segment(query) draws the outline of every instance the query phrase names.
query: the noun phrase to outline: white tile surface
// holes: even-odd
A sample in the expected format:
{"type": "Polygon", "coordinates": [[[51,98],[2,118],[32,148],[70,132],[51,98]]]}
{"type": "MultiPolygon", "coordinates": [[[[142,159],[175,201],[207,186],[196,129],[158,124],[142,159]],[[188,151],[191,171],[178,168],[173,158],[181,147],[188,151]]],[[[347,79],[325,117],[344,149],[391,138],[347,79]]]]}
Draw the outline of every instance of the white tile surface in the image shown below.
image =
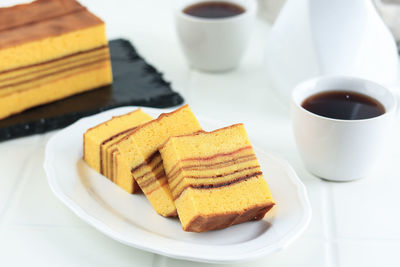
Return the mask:
{"type": "Polygon", "coordinates": [[[191,267],[214,266],[221,266],[244,267],[252,266],[256,267],[273,266],[297,267],[300,266],[324,266],[326,258],[326,243],[320,238],[311,238],[303,237],[296,241],[285,250],[266,257],[248,262],[225,265],[220,265],[201,263],[196,263],[185,261],[181,261],[168,258],[158,259],[154,267],[191,267]]]}
{"type": "Polygon", "coordinates": [[[12,195],[18,186],[18,185],[21,180],[21,178],[26,172],[25,166],[29,161],[32,156],[32,153],[40,147],[40,136],[31,136],[33,137],[24,138],[7,142],[0,143],[0,170],[3,170],[0,180],[0,222],[1,220],[1,215],[5,212],[4,209],[11,199],[12,195]],[[14,161],[8,159],[19,159],[14,161]]]}
{"type": "Polygon", "coordinates": [[[132,267],[151,266],[153,255],[142,251],[136,250],[121,244],[106,237],[92,228],[68,227],[7,227],[0,237],[3,242],[0,242],[0,266],[8,267],[31,266],[55,266],[59,267],[74,266],[95,266],[99,267],[104,266],[123,266],[132,267]]]}
{"type": "Polygon", "coordinates": [[[381,266],[390,267],[396,267],[400,266],[400,258],[399,254],[400,248],[400,242],[387,241],[363,240],[340,240],[338,248],[339,246],[338,262],[341,267],[352,267],[356,266],[371,267],[381,266]]]}
{"type": "Polygon", "coordinates": [[[332,184],[332,192],[334,196],[334,212],[337,225],[338,236],[342,237],[361,238],[375,238],[396,239],[400,240],[400,210],[399,206],[400,202],[400,195],[397,189],[400,188],[400,157],[392,156],[386,156],[385,160],[371,176],[362,180],[349,183],[332,184]]]}
{"type": "Polygon", "coordinates": [[[296,171],[301,180],[306,184],[310,201],[312,208],[312,218],[309,226],[304,235],[312,237],[320,237],[325,239],[323,240],[327,240],[326,231],[330,231],[324,223],[324,216],[326,212],[325,192],[324,187],[325,182],[309,173],[304,167],[302,162],[298,155],[293,156],[286,158],[291,165],[296,171]]]}
{"type": "MultiPolygon", "coordinates": [[[[333,183],[323,181],[306,172],[296,150],[291,128],[288,108],[266,79],[264,68],[264,48],[271,27],[262,20],[258,20],[247,52],[240,67],[232,72],[216,74],[198,72],[187,67],[174,30],[173,17],[173,0],[167,1],[152,0],[144,1],[132,1],[118,0],[112,1],[80,0],[106,21],[109,38],[123,37],[132,41],[140,54],[165,74],[166,79],[172,81],[172,87],[181,93],[197,114],[230,123],[244,122],[252,141],[262,148],[289,161],[307,187],[313,210],[313,217],[309,227],[301,237],[285,250],[261,259],[233,266],[305,266],[309,267],[388,266],[400,266],[400,214],[399,210],[400,198],[400,122],[393,131],[395,138],[381,165],[369,178],[349,183],[333,183]]],[[[206,264],[186,262],[158,256],[127,247],[104,236],[85,224],[60,203],[51,193],[45,179],[42,167],[44,145],[51,133],[0,143],[0,266],[153,266],[157,267],[178,266],[207,266],[206,264]]],[[[21,0],[6,0],[2,5],[17,3],[21,0]]]]}
{"type": "Polygon", "coordinates": [[[82,226],[86,226],[87,224],[81,220],[56,198],[52,192],[51,192],[42,166],[44,157],[44,146],[42,145],[35,151],[33,156],[25,168],[30,171],[24,177],[21,185],[21,189],[16,191],[18,195],[14,201],[10,205],[10,211],[5,216],[8,224],[25,225],[43,225],[56,226],[65,225],[74,226],[78,225],[82,226]]]}
{"type": "Polygon", "coordinates": [[[400,196],[399,192],[396,188],[400,188],[400,137],[400,124],[397,124],[393,132],[393,141],[386,154],[382,156],[381,161],[376,167],[373,173],[368,177],[358,181],[347,183],[330,183],[330,191],[332,195],[333,208],[332,212],[335,219],[337,234],[338,237],[343,238],[378,239],[376,240],[387,239],[400,241],[400,214],[399,210],[400,196]]]}

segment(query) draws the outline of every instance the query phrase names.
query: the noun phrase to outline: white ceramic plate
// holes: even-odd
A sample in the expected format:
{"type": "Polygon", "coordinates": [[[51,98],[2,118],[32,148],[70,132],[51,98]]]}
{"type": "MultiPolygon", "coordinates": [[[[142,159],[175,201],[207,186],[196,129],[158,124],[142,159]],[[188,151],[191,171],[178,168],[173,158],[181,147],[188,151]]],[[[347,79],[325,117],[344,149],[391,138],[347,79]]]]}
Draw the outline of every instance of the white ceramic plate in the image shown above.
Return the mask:
{"type": "MultiPolygon", "coordinates": [[[[49,141],[46,148],[44,166],[51,189],[59,199],[82,219],[106,235],[120,242],[130,246],[170,257],[195,261],[215,263],[226,263],[242,261],[260,257],[284,248],[303,232],[310,220],[311,210],[305,187],[301,182],[294,171],[286,162],[255,148],[260,164],[275,199],[276,205],[263,220],[245,223],[222,230],[200,233],[189,233],[183,231],[178,219],[164,218],[156,214],[146,199],[144,195],[130,195],[108,180],[90,168],[82,159],[82,143],[83,133],[89,128],[109,119],[113,116],[123,114],[131,111],[136,107],[124,107],[111,110],[82,119],[54,135],[49,141]]],[[[210,130],[226,126],[200,117],[199,121],[205,130],[210,130]]],[[[155,117],[167,110],[144,108],[142,109],[155,117]]]]}

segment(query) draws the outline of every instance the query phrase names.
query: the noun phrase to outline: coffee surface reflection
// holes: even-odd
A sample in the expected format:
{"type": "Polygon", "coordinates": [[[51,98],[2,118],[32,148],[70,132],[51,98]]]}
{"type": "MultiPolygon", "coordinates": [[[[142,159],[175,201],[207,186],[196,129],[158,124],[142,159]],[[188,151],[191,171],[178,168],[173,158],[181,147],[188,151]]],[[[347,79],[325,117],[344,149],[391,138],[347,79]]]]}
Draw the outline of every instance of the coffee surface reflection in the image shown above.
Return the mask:
{"type": "Polygon", "coordinates": [[[302,107],[311,112],[318,115],[334,119],[351,120],[367,119],[379,116],[385,113],[385,108],[379,101],[369,96],[355,92],[339,90],[332,90],[319,93],[313,95],[304,100],[302,104],[302,107]]]}
{"type": "Polygon", "coordinates": [[[210,18],[214,19],[225,18],[235,16],[244,13],[245,9],[241,6],[233,3],[227,2],[200,2],[186,7],[183,11],[184,13],[193,16],[203,18],[210,18]]]}

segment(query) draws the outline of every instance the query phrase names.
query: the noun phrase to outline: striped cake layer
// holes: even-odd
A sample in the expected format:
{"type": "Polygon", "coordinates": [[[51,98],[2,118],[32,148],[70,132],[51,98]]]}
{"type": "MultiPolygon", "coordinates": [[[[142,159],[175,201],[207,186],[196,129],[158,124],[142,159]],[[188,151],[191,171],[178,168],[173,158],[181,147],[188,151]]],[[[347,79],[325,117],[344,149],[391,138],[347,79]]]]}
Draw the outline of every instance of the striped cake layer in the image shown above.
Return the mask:
{"type": "Polygon", "coordinates": [[[133,193],[137,192],[139,188],[131,174],[129,169],[125,170],[124,176],[116,175],[115,169],[117,169],[118,163],[114,155],[117,151],[117,144],[138,126],[153,119],[152,117],[145,113],[140,108],[124,115],[116,116],[109,120],[87,130],[84,136],[84,160],[94,169],[105,176],[128,192],[133,193]]]}
{"type": "Polygon", "coordinates": [[[166,217],[173,217],[177,215],[174,203],[173,198],[169,189],[167,178],[165,174],[162,162],[161,156],[158,151],[157,151],[143,163],[136,167],[131,170],[133,176],[143,192],[145,194],[152,205],[157,207],[161,205],[163,207],[163,211],[162,215],[166,217]]]}
{"type": "Polygon", "coordinates": [[[265,214],[274,204],[272,197],[242,123],[210,132],[202,132],[188,135],[172,137],[159,149],[161,154],[169,185],[173,195],[178,214],[184,230],[198,232],[220,229],[235,224],[263,218],[265,214]]]}
{"type": "Polygon", "coordinates": [[[132,173],[144,193],[148,195],[152,194],[153,192],[157,190],[164,185],[167,184],[167,181],[162,162],[161,155],[157,152],[151,156],[147,162],[131,170],[132,173]]]}
{"type": "Polygon", "coordinates": [[[103,160],[108,163],[104,165],[103,170],[105,176],[118,185],[126,191],[130,193],[139,193],[141,190],[132,173],[130,168],[122,163],[120,157],[120,153],[117,148],[120,142],[127,138],[137,127],[135,127],[126,130],[117,135],[111,140],[102,146],[103,154],[104,155],[103,160]]]}
{"type": "Polygon", "coordinates": [[[28,85],[29,89],[16,91],[0,97],[0,119],[23,111],[32,107],[48,103],[74,95],[83,92],[110,84],[111,66],[109,62],[104,61],[99,64],[83,67],[73,71],[66,72],[56,78],[52,77],[43,80],[39,83],[31,84],[28,85]]]}
{"type": "Polygon", "coordinates": [[[142,125],[136,129],[117,145],[119,153],[116,157],[125,164],[118,164],[118,176],[126,171],[127,166],[130,166],[130,171],[156,212],[163,216],[172,216],[176,215],[176,207],[166,179],[163,165],[157,148],[164,143],[169,137],[177,135],[192,133],[201,130],[201,127],[187,104],[172,112],[161,114],[157,119],[142,125]]]}
{"type": "Polygon", "coordinates": [[[115,176],[114,175],[115,162],[114,161],[113,153],[116,153],[117,151],[116,145],[132,131],[137,127],[132,127],[118,133],[114,135],[108,139],[102,142],[100,150],[100,156],[101,160],[100,171],[101,173],[112,181],[114,181],[115,176]]]}
{"type": "Polygon", "coordinates": [[[16,68],[11,70],[0,72],[0,98],[16,92],[21,92],[25,90],[31,90],[44,84],[59,80],[72,75],[81,73],[94,68],[105,68],[110,67],[110,63],[109,50],[107,46],[101,46],[96,48],[62,57],[38,64],[16,68]]]}
{"type": "Polygon", "coordinates": [[[174,198],[175,199],[179,198],[183,191],[190,187],[193,188],[203,189],[214,188],[231,185],[231,184],[256,177],[262,173],[251,147],[247,146],[227,153],[216,154],[211,157],[196,158],[190,159],[183,159],[174,166],[180,166],[172,169],[168,176],[169,185],[174,198]]]}

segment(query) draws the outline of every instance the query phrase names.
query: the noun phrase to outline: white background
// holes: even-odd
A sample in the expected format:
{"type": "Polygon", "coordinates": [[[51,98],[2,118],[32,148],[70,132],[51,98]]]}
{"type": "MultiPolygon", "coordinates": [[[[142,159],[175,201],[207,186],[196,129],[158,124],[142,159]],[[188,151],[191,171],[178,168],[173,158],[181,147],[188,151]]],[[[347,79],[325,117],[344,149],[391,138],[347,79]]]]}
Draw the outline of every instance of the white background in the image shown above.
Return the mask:
{"type": "MultiPolygon", "coordinates": [[[[188,68],[176,37],[173,20],[173,1],[151,0],[119,0],[109,1],[81,0],[89,9],[106,21],[109,39],[123,37],[130,40],[144,58],[165,74],[165,79],[171,81],[174,89],[180,92],[196,113],[230,124],[243,122],[253,142],[263,149],[286,159],[294,168],[307,187],[313,210],[313,217],[310,225],[304,234],[285,250],[255,261],[240,264],[236,266],[339,266],[343,267],[358,266],[400,266],[400,125],[398,121],[394,133],[394,139],[378,167],[371,176],[360,181],[347,183],[335,183],[325,182],[311,175],[304,169],[296,149],[290,123],[289,110],[266,79],[264,68],[264,47],[271,27],[261,16],[257,21],[249,48],[240,67],[232,72],[221,74],[202,73],[188,68]]],[[[93,229],[74,215],[55,198],[49,189],[42,166],[45,143],[53,133],[49,133],[0,143],[0,266],[188,266],[203,266],[203,264],[174,260],[128,247],[110,239],[93,229]]],[[[18,1],[2,0],[0,6],[18,1]]]]}

